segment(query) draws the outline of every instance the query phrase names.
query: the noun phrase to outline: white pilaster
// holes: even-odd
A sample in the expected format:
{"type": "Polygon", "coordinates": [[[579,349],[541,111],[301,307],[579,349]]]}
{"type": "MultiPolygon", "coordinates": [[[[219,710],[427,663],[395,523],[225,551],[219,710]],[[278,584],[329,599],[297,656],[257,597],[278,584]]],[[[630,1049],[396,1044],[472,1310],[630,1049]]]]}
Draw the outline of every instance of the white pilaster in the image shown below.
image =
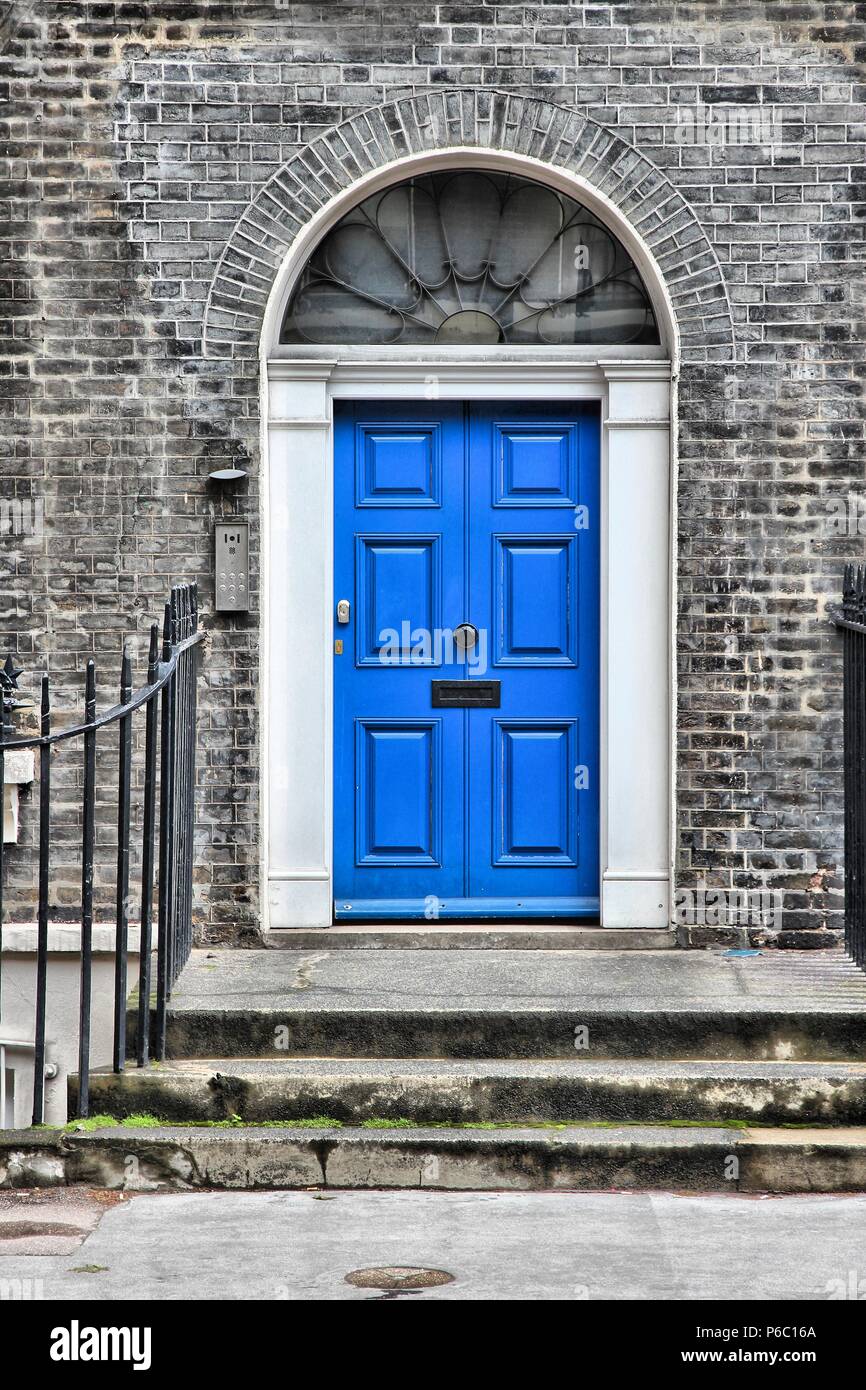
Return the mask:
{"type": "Polygon", "coordinates": [[[332,449],[328,382],[334,362],[286,363],[271,369],[269,387],[268,454],[269,555],[268,572],[268,875],[269,925],[273,928],[322,925],[331,922],[331,848],[332,840],[330,635],[332,594],[332,449]]]}
{"type": "Polygon", "coordinates": [[[601,918],[604,927],[665,927],[669,920],[670,594],[670,372],[666,365],[619,361],[599,364],[608,384],[608,415],[606,427],[605,528],[606,601],[603,616],[603,794],[602,895],[601,918]]]}

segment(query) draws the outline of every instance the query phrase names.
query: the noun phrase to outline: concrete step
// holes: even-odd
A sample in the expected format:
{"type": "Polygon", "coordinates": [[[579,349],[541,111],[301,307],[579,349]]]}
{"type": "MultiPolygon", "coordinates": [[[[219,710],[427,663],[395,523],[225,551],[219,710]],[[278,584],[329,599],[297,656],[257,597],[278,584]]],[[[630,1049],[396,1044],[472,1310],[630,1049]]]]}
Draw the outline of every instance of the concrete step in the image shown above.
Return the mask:
{"type": "Polygon", "coordinates": [[[86,1133],[38,1130],[0,1132],[0,1187],[32,1188],[76,1184],[123,1190],[259,1188],[349,1189],[378,1188],[461,1190],[654,1189],[737,1192],[838,1192],[866,1190],[866,1129],[807,1130],[638,1127],[470,1130],[462,1129],[335,1129],[158,1127],[146,1130],[119,1126],[86,1133]]]}
{"type": "Polygon", "coordinates": [[[195,950],[175,986],[168,1014],[167,1043],[169,1058],[313,1057],[497,1059],[574,1059],[576,1048],[593,1059],[857,1060],[866,1056],[866,976],[838,952],[779,952],[743,957],[711,952],[644,951],[400,950],[353,951],[195,950]]]}
{"type": "Polygon", "coordinates": [[[526,951],[549,950],[674,950],[677,945],[675,929],[630,928],[616,929],[553,923],[543,926],[515,923],[504,923],[483,927],[442,923],[425,923],[412,926],[382,923],[356,924],[342,922],[329,927],[317,928],[297,928],[270,932],[267,947],[273,950],[519,950],[526,951]]]}
{"type": "MultiPolygon", "coordinates": [[[[866,1124],[866,1063],[679,1061],[602,1061],[572,1058],[566,1061],[506,1061],[295,1059],[244,1061],[225,1059],[176,1061],[123,1073],[97,1072],[91,1076],[91,1112],[120,1118],[144,1113],[166,1121],[221,1121],[236,1115],[249,1124],[326,1117],[349,1125],[374,1120],[407,1120],[420,1124],[616,1121],[645,1122],[680,1120],[711,1123],[735,1120],[764,1123],[866,1124]]],[[[76,1082],[71,1078],[70,1113],[75,1114],[76,1082]]]]}
{"type": "Polygon", "coordinates": [[[586,1049],[597,1059],[677,1058],[743,1060],[858,1060],[866,1055],[866,1015],[841,1012],[792,1015],[782,1011],[654,1011],[582,1009],[521,1010],[421,1009],[405,1011],[331,1009],[321,1013],[279,1008],[169,1014],[167,1033],[167,1056],[177,1059],[219,1055],[231,1058],[272,1058],[278,1050],[305,1057],[492,1059],[566,1059],[575,1055],[575,1039],[586,1039],[586,1049]]]}

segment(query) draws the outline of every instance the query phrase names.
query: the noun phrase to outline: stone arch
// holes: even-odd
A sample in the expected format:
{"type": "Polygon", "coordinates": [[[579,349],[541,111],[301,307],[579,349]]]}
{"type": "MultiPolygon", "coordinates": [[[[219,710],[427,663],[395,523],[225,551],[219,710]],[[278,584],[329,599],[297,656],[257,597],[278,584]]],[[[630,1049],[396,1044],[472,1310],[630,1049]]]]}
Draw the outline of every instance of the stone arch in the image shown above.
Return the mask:
{"type": "Polygon", "coordinates": [[[466,89],[428,91],[365,110],[323,133],[278,169],[256,194],[236,224],[214,273],[204,314],[203,353],[208,358],[248,359],[256,357],[267,304],[279,271],[296,237],[321,209],[362,178],[400,160],[448,149],[476,149],[525,156],[576,177],[612,204],[650,252],[674,316],[682,362],[731,362],[735,356],[733,321],[725,281],[713,246],[690,205],[659,167],[608,128],[574,110],[542,100],[493,91],[466,89]]]}

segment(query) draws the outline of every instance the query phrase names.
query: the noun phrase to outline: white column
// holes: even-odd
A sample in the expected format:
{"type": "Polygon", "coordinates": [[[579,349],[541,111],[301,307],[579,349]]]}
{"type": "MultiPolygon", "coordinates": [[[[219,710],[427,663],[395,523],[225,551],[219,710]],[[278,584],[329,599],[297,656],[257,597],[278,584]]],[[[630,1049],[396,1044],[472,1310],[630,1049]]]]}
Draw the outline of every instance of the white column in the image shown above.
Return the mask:
{"type": "Polygon", "coordinates": [[[605,485],[605,531],[606,601],[603,616],[603,782],[606,801],[603,818],[601,923],[606,927],[663,927],[669,921],[670,683],[670,370],[665,364],[620,361],[599,364],[608,383],[605,485]]]}
{"type": "Polygon", "coordinates": [[[267,683],[267,811],[269,927],[278,928],[325,925],[331,922],[331,717],[332,495],[332,451],[327,386],[334,362],[269,363],[269,412],[268,548],[267,683]]]}

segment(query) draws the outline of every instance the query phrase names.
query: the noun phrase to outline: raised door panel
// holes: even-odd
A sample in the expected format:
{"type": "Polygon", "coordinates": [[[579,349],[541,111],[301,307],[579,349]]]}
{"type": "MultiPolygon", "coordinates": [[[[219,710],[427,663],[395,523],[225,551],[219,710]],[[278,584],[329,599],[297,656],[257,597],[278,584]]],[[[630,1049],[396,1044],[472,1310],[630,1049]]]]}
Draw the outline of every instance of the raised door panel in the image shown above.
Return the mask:
{"type": "Polygon", "coordinates": [[[439,507],[441,503],[442,469],[442,425],[437,423],[382,422],[358,423],[356,435],[356,505],[361,508],[380,507],[439,507]]]}
{"type": "MultiPolygon", "coordinates": [[[[378,666],[408,663],[414,649],[421,646],[421,634],[434,633],[441,628],[441,594],[440,535],[403,536],[381,534],[356,536],[356,586],[357,600],[356,633],[358,664],[378,666]]],[[[414,664],[432,664],[433,655],[426,657],[413,657],[414,664]]]]}
{"type": "Polygon", "coordinates": [[[495,536],[493,558],[493,611],[496,624],[495,663],[499,665],[569,666],[576,664],[578,645],[578,588],[575,537],[511,534],[495,536]]]}
{"type": "Polygon", "coordinates": [[[384,866],[390,864],[439,865],[441,852],[442,792],[441,721],[394,721],[359,720],[356,726],[356,756],[357,764],[356,845],[357,863],[384,866]]]}
{"type": "Polygon", "coordinates": [[[578,504],[579,426],[575,423],[540,422],[522,423],[496,421],[493,426],[492,441],[494,472],[494,505],[499,506],[522,507],[572,507],[578,504]]]}
{"type": "Polygon", "coordinates": [[[548,864],[577,865],[578,797],[574,772],[577,744],[577,720],[531,720],[509,721],[496,719],[493,724],[494,864],[511,866],[548,864]]]}

